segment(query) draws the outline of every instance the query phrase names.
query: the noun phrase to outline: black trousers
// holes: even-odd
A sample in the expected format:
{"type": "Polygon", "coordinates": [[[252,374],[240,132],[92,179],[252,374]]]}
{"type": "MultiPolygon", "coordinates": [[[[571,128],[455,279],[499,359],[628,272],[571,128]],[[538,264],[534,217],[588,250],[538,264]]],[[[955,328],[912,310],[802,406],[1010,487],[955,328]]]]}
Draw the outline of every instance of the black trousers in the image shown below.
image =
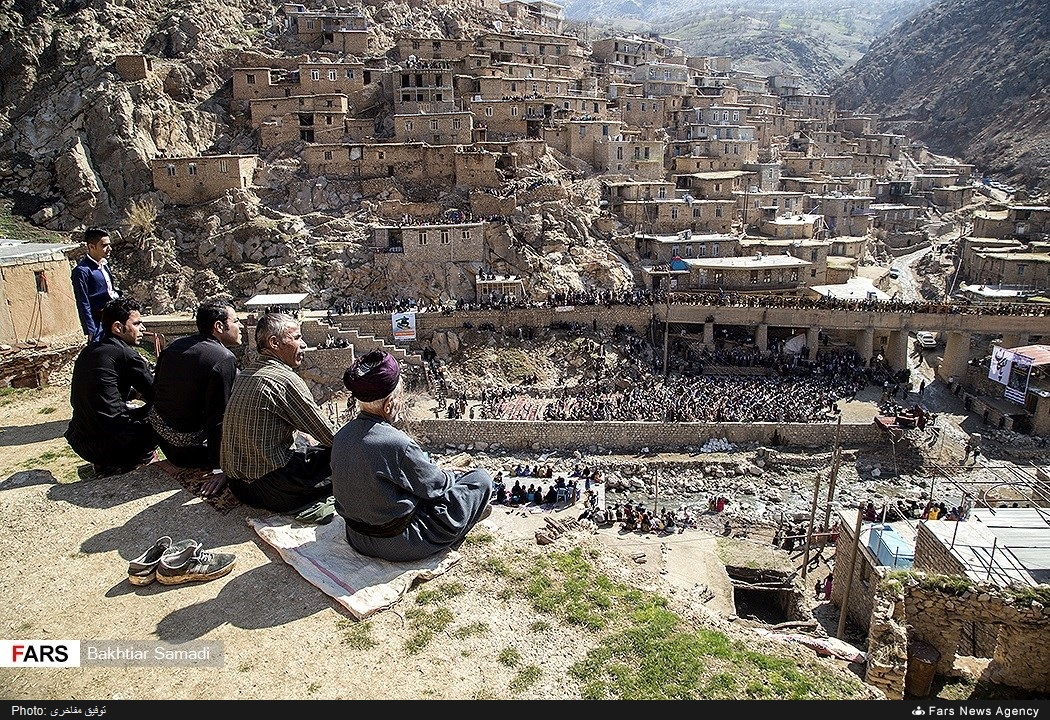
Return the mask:
{"type": "Polygon", "coordinates": [[[331,470],[331,447],[314,446],[306,449],[305,453],[296,452],[288,464],[260,478],[250,481],[227,478],[228,487],[238,500],[253,507],[284,513],[303,508],[332,495],[331,470]]]}

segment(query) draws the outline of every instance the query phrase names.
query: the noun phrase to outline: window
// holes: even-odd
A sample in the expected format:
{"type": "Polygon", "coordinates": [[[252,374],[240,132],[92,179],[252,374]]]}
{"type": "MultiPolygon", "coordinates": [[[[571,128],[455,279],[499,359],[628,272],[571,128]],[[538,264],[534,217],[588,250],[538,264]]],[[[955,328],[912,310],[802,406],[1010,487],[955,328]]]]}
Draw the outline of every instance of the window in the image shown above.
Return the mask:
{"type": "Polygon", "coordinates": [[[513,92],[512,93],[517,91],[517,85],[516,81],[512,81],[510,84],[510,92],[513,92]]]}
{"type": "Polygon", "coordinates": [[[720,218],[723,216],[722,207],[721,205],[716,205],[715,208],[715,216],[716,218],[720,218]]]}
{"type": "Polygon", "coordinates": [[[176,166],[170,163],[167,167],[167,175],[170,177],[176,177],[176,166]]]}
{"type": "Polygon", "coordinates": [[[759,272],[756,270],[751,270],[749,276],[749,280],[750,284],[757,284],[759,277],[759,272]]]}
{"type": "Polygon", "coordinates": [[[313,81],[319,81],[320,77],[320,71],[317,69],[315,69],[310,72],[312,82],[313,81]]]}
{"type": "Polygon", "coordinates": [[[621,145],[622,146],[617,146],[616,151],[616,159],[618,160],[622,160],[623,158],[623,146],[621,145]]]}
{"type": "Polygon", "coordinates": [[[461,239],[464,240],[470,240],[471,238],[471,231],[468,229],[462,229],[461,232],[461,239]]]}
{"type": "Polygon", "coordinates": [[[678,245],[673,245],[671,250],[672,256],[673,257],[679,257],[681,256],[680,249],[678,245]]]}
{"type": "Polygon", "coordinates": [[[667,192],[666,187],[661,186],[658,190],[657,194],[658,198],[662,199],[666,198],[666,194],[667,192]]]}
{"type": "Polygon", "coordinates": [[[1025,273],[1026,265],[1024,264],[1018,264],[1017,267],[1017,276],[1019,277],[1023,277],[1025,273]]]}
{"type": "Polygon", "coordinates": [[[491,106],[487,107],[486,106],[485,113],[486,117],[492,117],[494,113],[493,114],[493,109],[491,106]]]}
{"type": "Polygon", "coordinates": [[[818,251],[814,248],[811,252],[811,261],[817,261],[818,251]]]}
{"type": "Polygon", "coordinates": [[[426,231],[420,231],[418,234],[418,243],[421,247],[427,245],[428,240],[426,231]]]}
{"type": "Polygon", "coordinates": [[[721,271],[715,271],[713,274],[713,280],[716,285],[722,285],[724,281],[724,273],[721,271]]]}
{"type": "Polygon", "coordinates": [[[39,293],[48,293],[48,286],[47,277],[45,271],[39,270],[33,272],[35,276],[36,291],[39,293]]]}
{"type": "Polygon", "coordinates": [[[515,105],[510,107],[510,114],[513,118],[518,116],[518,110],[519,110],[518,106],[515,105]]]}
{"type": "Polygon", "coordinates": [[[452,123],[452,127],[455,131],[461,129],[462,125],[462,120],[459,118],[453,118],[452,123]]]}
{"type": "Polygon", "coordinates": [[[430,122],[430,130],[435,131],[439,129],[439,123],[437,119],[431,119],[430,122]]]}
{"type": "Polygon", "coordinates": [[[333,69],[328,71],[328,80],[331,81],[336,81],[337,79],[337,71],[333,69]]]}
{"type": "Polygon", "coordinates": [[[197,167],[196,163],[190,163],[187,165],[188,175],[193,176],[197,175],[197,167]]]}
{"type": "Polygon", "coordinates": [[[411,120],[406,120],[405,123],[405,131],[410,133],[413,129],[413,121],[411,120]]]}
{"type": "Polygon", "coordinates": [[[246,84],[251,85],[256,84],[256,78],[255,74],[247,74],[245,78],[246,84]]]}
{"type": "Polygon", "coordinates": [[[219,161],[219,171],[222,173],[228,173],[228,160],[222,157],[219,161]]]}
{"type": "Polygon", "coordinates": [[[353,79],[354,77],[354,70],[349,68],[345,70],[345,77],[348,79],[353,79]]]}
{"type": "Polygon", "coordinates": [[[696,207],[692,208],[692,215],[694,218],[698,218],[702,217],[701,209],[699,207],[696,207]]]}
{"type": "Polygon", "coordinates": [[[324,160],[332,160],[333,156],[332,151],[328,150],[327,150],[325,151],[324,152],[324,160]]]}
{"type": "Polygon", "coordinates": [[[772,277],[772,271],[767,269],[763,274],[763,283],[767,284],[771,283],[772,277]]]}
{"type": "Polygon", "coordinates": [[[713,243],[712,246],[712,256],[717,257],[719,256],[719,244],[717,243],[713,243]]]}
{"type": "Polygon", "coordinates": [[[677,207],[672,207],[671,212],[671,219],[677,219],[679,215],[679,211],[677,207]]]}
{"type": "Polygon", "coordinates": [[[609,125],[607,124],[603,124],[602,129],[602,135],[604,136],[608,136],[609,134],[609,125]]]}
{"type": "Polygon", "coordinates": [[[442,230],[440,233],[440,242],[442,245],[446,245],[450,244],[450,232],[447,230],[442,230]]]}

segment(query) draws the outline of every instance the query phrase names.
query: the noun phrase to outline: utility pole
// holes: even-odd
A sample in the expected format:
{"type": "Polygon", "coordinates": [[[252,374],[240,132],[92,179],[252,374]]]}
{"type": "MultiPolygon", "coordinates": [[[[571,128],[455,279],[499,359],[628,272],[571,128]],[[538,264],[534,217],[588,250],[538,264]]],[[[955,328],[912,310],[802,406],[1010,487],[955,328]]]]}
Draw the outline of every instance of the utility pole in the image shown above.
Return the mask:
{"type": "Polygon", "coordinates": [[[813,527],[815,519],[816,510],[820,488],[820,476],[818,472],[815,478],[814,485],[814,489],[810,512],[804,552],[804,561],[802,569],[802,579],[804,583],[808,575],[808,568],[810,553],[810,549],[813,537],[813,527]]]}
{"type": "Polygon", "coordinates": [[[654,472],[654,507],[653,511],[655,516],[658,511],[659,483],[659,469],[655,467],[654,472]]]}
{"type": "Polygon", "coordinates": [[[829,484],[824,519],[824,527],[830,528],[830,518],[832,503],[834,496],[837,475],[841,462],[841,448],[840,441],[842,421],[841,413],[838,418],[838,422],[831,470],[829,477],[829,484]]]}

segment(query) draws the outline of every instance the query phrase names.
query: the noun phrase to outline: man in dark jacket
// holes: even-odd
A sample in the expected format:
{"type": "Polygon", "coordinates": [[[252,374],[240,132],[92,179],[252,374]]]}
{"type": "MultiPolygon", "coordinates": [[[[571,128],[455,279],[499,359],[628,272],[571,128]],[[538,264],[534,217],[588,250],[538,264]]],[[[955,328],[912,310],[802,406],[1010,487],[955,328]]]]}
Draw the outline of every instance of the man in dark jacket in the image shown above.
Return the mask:
{"type": "MultiPolygon", "coordinates": [[[[223,416],[237,372],[237,358],[230,349],[241,344],[242,325],[231,305],[224,302],[206,302],[199,307],[196,314],[197,334],[177,339],[162,349],[157,362],[154,381],[154,403],[147,416],[167,460],[177,467],[213,470],[221,467],[219,461],[223,416]]],[[[203,490],[208,495],[216,493],[224,486],[224,478],[216,476],[203,490]]]]}
{"type": "Polygon", "coordinates": [[[144,330],[139,304],[132,299],[122,298],[108,303],[102,310],[101,321],[104,332],[101,341],[88,344],[79,354],[74,364],[71,385],[72,416],[65,435],[70,446],[80,457],[94,465],[97,474],[104,475],[126,472],[153,459],[156,446],[155,436],[146,419],[146,415],[153,397],[153,377],[145,360],[134,348],[140,343],[144,330]]]}
{"type": "Polygon", "coordinates": [[[85,232],[86,255],[72,268],[71,277],[77,309],[82,328],[88,342],[96,342],[102,339],[105,331],[100,319],[101,310],[110,300],[119,298],[121,294],[115,285],[108,263],[108,257],[111,251],[111,243],[108,233],[101,229],[90,229],[85,232]]]}

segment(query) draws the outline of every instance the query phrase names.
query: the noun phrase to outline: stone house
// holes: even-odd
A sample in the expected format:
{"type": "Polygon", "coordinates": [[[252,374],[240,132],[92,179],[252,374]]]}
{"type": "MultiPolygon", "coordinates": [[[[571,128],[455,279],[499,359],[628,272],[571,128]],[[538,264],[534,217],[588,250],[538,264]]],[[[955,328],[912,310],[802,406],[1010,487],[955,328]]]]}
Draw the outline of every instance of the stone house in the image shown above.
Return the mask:
{"type": "Polygon", "coordinates": [[[655,39],[638,35],[625,36],[620,34],[596,39],[591,42],[591,60],[600,63],[612,63],[633,66],[641,65],[664,57],[670,54],[670,50],[661,42],[655,39]]]}
{"type": "Polygon", "coordinates": [[[827,266],[830,247],[826,241],[809,238],[789,239],[773,236],[767,237],[747,236],[740,240],[740,253],[744,255],[760,255],[764,258],[784,255],[804,260],[810,264],[800,274],[804,285],[825,284],[829,282],[827,266]]]}
{"type": "Polygon", "coordinates": [[[923,208],[914,205],[885,203],[873,203],[870,207],[873,214],[873,227],[877,230],[882,230],[890,234],[917,232],[924,219],[923,208]]]}
{"type": "Polygon", "coordinates": [[[1000,238],[1014,238],[1021,241],[1050,239],[1050,206],[1011,205],[1004,209],[980,209],[974,212],[974,225],[972,234],[977,237],[1000,238]]]}
{"type": "Polygon", "coordinates": [[[393,86],[392,93],[395,114],[428,113],[450,112],[455,109],[452,65],[446,60],[418,60],[405,62],[384,75],[390,78],[393,86]]]}
{"type": "MultiPolygon", "coordinates": [[[[902,699],[905,693],[925,697],[934,675],[950,676],[960,674],[958,658],[967,658],[969,667],[980,666],[982,679],[1044,693],[1050,683],[1050,620],[1039,605],[1027,606],[1007,599],[1005,588],[1044,585],[1049,580],[1047,558],[1050,551],[1050,530],[1044,513],[1033,507],[974,507],[964,522],[941,520],[909,520],[874,524],[839,512],[839,536],[832,602],[845,610],[845,620],[865,630],[868,637],[868,661],[865,680],[880,687],[889,699],[902,699]],[[971,591],[947,594],[923,585],[922,578],[931,575],[960,576],[973,583],[971,591]],[[894,598],[883,584],[890,570],[909,570],[918,574],[906,582],[894,598]]],[[[966,498],[954,494],[950,483],[941,493],[947,504],[964,506],[966,498]]],[[[1016,478],[1020,487],[1025,484],[1024,478],[1016,478]]]]}
{"type": "Polygon", "coordinates": [[[54,338],[83,338],[71,281],[71,257],[79,244],[22,243],[4,240],[0,246],[0,343],[17,346],[28,341],[49,341],[54,338]]]}
{"type": "Polygon", "coordinates": [[[564,22],[564,15],[563,6],[546,0],[500,0],[500,7],[512,18],[518,21],[527,23],[535,29],[557,33],[561,32],[564,22]]]}
{"type": "Polygon", "coordinates": [[[783,105],[786,111],[795,112],[806,118],[832,118],[835,108],[830,96],[826,94],[821,94],[799,93],[801,94],[783,96],[783,105]]]}
{"type": "Polygon", "coordinates": [[[230,190],[251,187],[259,158],[254,155],[230,155],[226,154],[175,158],[157,158],[151,161],[153,184],[156,190],[166,195],[176,204],[189,205],[211,201],[220,197],[230,190]]]}
{"type": "Polygon", "coordinates": [[[475,40],[475,53],[487,55],[489,60],[488,65],[498,65],[504,63],[534,64],[564,68],[582,76],[585,60],[584,50],[579,45],[577,38],[553,33],[540,33],[520,31],[509,33],[494,32],[485,34],[475,40]]]}
{"type": "Polygon", "coordinates": [[[874,197],[833,192],[828,194],[806,195],[803,208],[806,213],[822,215],[831,236],[842,235],[865,235],[870,231],[873,217],[871,206],[874,197]]]}
{"type": "Polygon", "coordinates": [[[742,257],[703,258],[683,259],[689,270],[688,278],[683,284],[680,280],[679,289],[699,291],[795,293],[807,287],[807,279],[810,262],[788,255],[768,255],[758,252],[753,255],[742,257]]]}
{"type": "Polygon", "coordinates": [[[285,3],[283,8],[285,31],[294,36],[305,45],[314,49],[358,56],[366,55],[370,51],[367,19],[360,8],[348,10],[309,10],[305,5],[293,3],[285,3]]]}
{"type": "Polygon", "coordinates": [[[636,230],[652,234],[672,234],[687,230],[697,233],[730,233],[737,216],[736,200],[687,200],[680,198],[646,200],[624,201],[622,207],[622,215],[636,230]]]}
{"type": "Polygon", "coordinates": [[[395,42],[398,55],[403,61],[408,61],[411,56],[415,56],[419,59],[436,60],[447,60],[464,61],[474,50],[474,42],[463,39],[453,39],[406,34],[398,37],[395,42]]]}
{"type": "Polygon", "coordinates": [[[656,181],[620,180],[607,179],[602,181],[602,199],[606,202],[609,211],[615,213],[621,213],[624,201],[646,200],[656,198],[672,198],[678,196],[673,183],[665,180],[656,181]]]}
{"type": "Polygon", "coordinates": [[[455,156],[459,149],[459,145],[431,145],[420,143],[384,143],[370,144],[351,143],[309,144],[303,150],[303,160],[310,174],[325,175],[361,180],[389,177],[396,177],[404,181],[423,181],[456,184],[455,171],[456,167],[455,156]]]}
{"type": "Polygon", "coordinates": [[[345,133],[345,121],[349,112],[348,97],[341,94],[326,95],[297,95],[281,98],[264,98],[249,101],[252,124],[259,129],[260,144],[265,148],[271,148],[284,143],[294,141],[329,143],[342,139],[345,133]]]}
{"type": "Polygon", "coordinates": [[[675,259],[732,257],[739,255],[740,242],[738,236],[725,234],[701,234],[686,230],[670,235],[652,235],[640,233],[635,233],[635,243],[637,254],[646,260],[646,265],[654,265],[668,263],[675,259]]]}
{"type": "Polygon", "coordinates": [[[153,68],[152,63],[152,59],[142,55],[117,55],[114,60],[115,69],[122,79],[126,81],[136,81],[146,79],[153,68]]]}
{"type": "MultiPolygon", "coordinates": [[[[776,191],[758,191],[752,186],[745,186],[744,190],[734,190],[733,195],[741,209],[742,217],[745,226],[755,222],[768,222],[781,216],[802,214],[804,195],[800,193],[795,193],[776,191]]],[[[791,235],[781,235],[762,229],[763,233],[782,237],[791,235]]],[[[754,176],[750,175],[743,180],[748,181],[754,176]]]]}
{"type": "Polygon", "coordinates": [[[435,145],[470,145],[473,141],[473,114],[469,112],[429,112],[414,114],[398,114],[393,117],[394,131],[395,137],[401,142],[407,143],[420,142],[435,145]]]}
{"type": "Polygon", "coordinates": [[[662,139],[641,137],[639,133],[623,133],[614,137],[602,138],[597,141],[594,166],[597,170],[614,173],[625,173],[640,179],[661,179],[665,174],[664,160],[666,143],[662,139]]]}
{"type": "Polygon", "coordinates": [[[800,213],[784,213],[775,208],[763,208],[759,217],[753,221],[754,227],[765,236],[772,238],[784,240],[823,239],[825,235],[823,216],[818,214],[800,213]]]}
{"type": "Polygon", "coordinates": [[[479,262],[483,260],[484,222],[461,222],[459,223],[416,225],[377,225],[372,228],[371,248],[375,254],[394,254],[401,255],[410,260],[420,260],[460,262],[479,262]]]}

